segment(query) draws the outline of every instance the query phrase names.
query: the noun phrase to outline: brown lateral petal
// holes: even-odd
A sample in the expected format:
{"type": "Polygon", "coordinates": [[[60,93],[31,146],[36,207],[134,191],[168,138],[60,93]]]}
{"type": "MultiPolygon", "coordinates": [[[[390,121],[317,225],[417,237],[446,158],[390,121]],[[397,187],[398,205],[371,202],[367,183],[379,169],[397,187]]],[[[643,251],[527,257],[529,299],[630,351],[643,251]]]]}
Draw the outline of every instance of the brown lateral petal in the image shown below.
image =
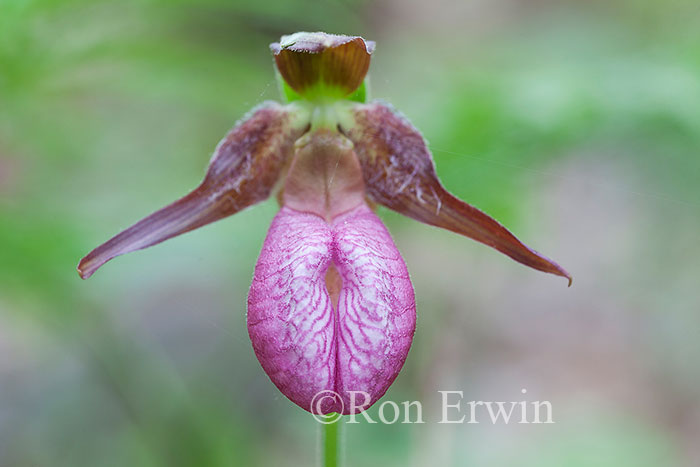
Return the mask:
{"type": "Polygon", "coordinates": [[[369,68],[371,54],[374,48],[374,42],[366,41],[358,36],[335,35],[318,32],[314,33],[302,32],[282,37],[281,41],[270,45],[278,69],[283,78],[292,89],[303,95],[310,89],[317,85],[323,85],[340,90],[343,95],[349,95],[361,85],[369,68]]]}
{"type": "Polygon", "coordinates": [[[90,277],[100,266],[114,257],[151,246],[233,214],[268,197],[278,180],[282,169],[288,157],[292,154],[294,141],[306,130],[294,124],[292,114],[284,107],[274,102],[266,102],[253,111],[243,120],[238,123],[218,145],[210,162],[205,178],[197,188],[182,198],[143,219],[96,248],[81,260],[77,269],[83,279],[90,277]]]}
{"type": "Polygon", "coordinates": [[[424,223],[447,229],[491,246],[521,263],[538,270],[566,277],[571,285],[571,276],[559,265],[526,246],[497,221],[476,208],[456,198],[444,189],[436,174],[432,157],[420,133],[403,117],[387,105],[375,102],[368,104],[357,104],[354,109],[355,124],[351,127],[341,129],[355,145],[355,150],[361,163],[368,196],[376,202],[424,223]]]}

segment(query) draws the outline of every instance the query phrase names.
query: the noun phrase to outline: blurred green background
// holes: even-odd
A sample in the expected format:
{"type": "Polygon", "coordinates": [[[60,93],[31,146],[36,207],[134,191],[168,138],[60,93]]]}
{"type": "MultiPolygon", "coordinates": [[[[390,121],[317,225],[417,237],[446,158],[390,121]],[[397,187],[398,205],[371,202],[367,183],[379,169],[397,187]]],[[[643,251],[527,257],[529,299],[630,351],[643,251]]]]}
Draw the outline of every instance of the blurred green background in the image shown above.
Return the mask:
{"type": "Polygon", "coordinates": [[[74,270],[85,253],[123,228],[187,192],[199,182],[213,148],[234,122],[259,101],[278,98],[268,43],[299,29],[363,35],[378,42],[371,70],[372,95],[391,101],[423,131],[433,150],[440,176],[451,191],[503,221],[526,243],[562,263],[575,277],[571,290],[562,279],[532,271],[479,244],[380,210],[408,264],[418,299],[418,328],[405,368],[384,399],[422,401],[426,424],[350,425],[343,428],[346,465],[553,466],[700,466],[700,27],[698,0],[574,1],[529,0],[237,1],[213,0],[0,0],[0,466],[148,466],[313,465],[317,457],[318,423],[278,393],[256,361],[245,328],[245,303],[254,265],[276,205],[274,200],[164,244],[114,260],[85,283],[74,270]],[[522,387],[530,400],[552,401],[554,425],[440,425],[439,390],[463,390],[467,400],[522,400],[522,387]]]}

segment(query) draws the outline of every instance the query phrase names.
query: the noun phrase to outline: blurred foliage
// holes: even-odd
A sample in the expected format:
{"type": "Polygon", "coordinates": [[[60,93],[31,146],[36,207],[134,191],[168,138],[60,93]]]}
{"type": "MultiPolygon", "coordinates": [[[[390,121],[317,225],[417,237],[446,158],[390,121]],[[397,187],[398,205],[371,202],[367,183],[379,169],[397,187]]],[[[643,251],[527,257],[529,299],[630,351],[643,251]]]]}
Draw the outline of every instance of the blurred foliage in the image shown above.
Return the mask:
{"type": "MultiPolygon", "coordinates": [[[[551,439],[546,431],[509,445],[516,451],[484,448],[494,440],[469,430],[457,436],[468,441],[442,446],[446,437],[435,425],[347,427],[346,456],[356,465],[421,465],[421,446],[433,439],[451,465],[681,465],[700,429],[697,413],[698,357],[697,231],[700,206],[700,13],[696,1],[536,2],[426,2],[157,0],[0,0],[0,466],[308,465],[315,460],[316,424],[277,392],[257,365],[245,332],[245,298],[255,260],[275,205],[271,202],[154,249],[117,260],[84,284],[73,270],[81,256],[110,235],[196,186],[217,141],[253,104],[278,97],[267,44],[298,29],[360,34],[379,42],[372,69],[372,92],[402,110],[428,138],[442,179],[453,192],[529,235],[565,228],[543,213],[542,199],[583,185],[585,194],[601,193],[596,223],[577,244],[558,242],[574,273],[585,276],[570,314],[610,310],[602,319],[623,319],[650,343],[635,356],[646,364],[643,374],[667,382],[653,397],[695,401],[631,418],[603,408],[551,439]],[[644,262],[586,264],[606,247],[593,242],[601,228],[617,249],[644,252],[644,262]],[[642,229],[618,238],[610,224],[640,211],[642,229]],[[634,207],[605,216],[612,199],[633,200],[634,207]],[[608,280],[621,288],[614,293],[599,284],[608,280]],[[622,175],[597,180],[595,173],[622,175]]],[[[390,396],[415,400],[437,366],[447,375],[468,373],[468,363],[450,365],[439,351],[452,309],[481,309],[477,298],[466,304],[445,272],[430,282],[434,267],[449,269],[454,246],[467,243],[430,231],[392,213],[381,211],[406,253],[419,296],[419,325],[425,328],[390,396]],[[433,241],[429,257],[420,257],[421,239],[433,241]]],[[[586,397],[567,385],[558,403],[574,410],[586,397]]],[[[503,284],[478,267],[486,291],[503,284]]],[[[472,349],[483,359],[489,347],[455,347],[449,355],[472,349]]],[[[602,377],[598,395],[605,400],[608,380],[602,377]]],[[[595,346],[614,345],[614,336],[595,346]]]]}

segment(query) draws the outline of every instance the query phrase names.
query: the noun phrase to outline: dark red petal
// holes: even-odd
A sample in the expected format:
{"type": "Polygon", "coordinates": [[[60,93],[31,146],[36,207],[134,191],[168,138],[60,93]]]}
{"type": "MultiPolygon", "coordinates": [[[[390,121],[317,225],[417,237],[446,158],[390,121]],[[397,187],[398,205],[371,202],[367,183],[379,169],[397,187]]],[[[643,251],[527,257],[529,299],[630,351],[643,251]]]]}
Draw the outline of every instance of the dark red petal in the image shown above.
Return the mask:
{"type": "Polygon", "coordinates": [[[376,202],[424,223],[447,229],[466,236],[490,246],[519,262],[535,269],[565,277],[571,282],[571,276],[559,265],[526,246],[497,221],[476,208],[456,198],[444,189],[436,175],[432,157],[420,133],[402,116],[386,105],[379,103],[357,104],[354,110],[355,126],[341,129],[353,143],[361,164],[368,196],[376,202]]]}
{"type": "Polygon", "coordinates": [[[90,252],[78,265],[78,272],[83,279],[88,278],[104,263],[117,256],[148,247],[238,212],[243,209],[267,198],[280,177],[280,173],[288,157],[292,154],[294,141],[306,130],[294,124],[293,116],[285,107],[273,102],[263,104],[235,126],[216,148],[203,182],[191,193],[143,219],[90,252]]]}

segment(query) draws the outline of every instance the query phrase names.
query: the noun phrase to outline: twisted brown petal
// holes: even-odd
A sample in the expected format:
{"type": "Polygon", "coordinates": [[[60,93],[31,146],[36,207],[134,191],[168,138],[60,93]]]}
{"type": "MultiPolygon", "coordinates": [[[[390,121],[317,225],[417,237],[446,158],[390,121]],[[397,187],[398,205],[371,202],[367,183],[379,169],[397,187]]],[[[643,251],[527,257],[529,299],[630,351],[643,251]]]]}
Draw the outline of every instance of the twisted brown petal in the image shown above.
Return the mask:
{"type": "Polygon", "coordinates": [[[432,157],[420,133],[402,116],[386,105],[374,102],[369,104],[357,104],[354,109],[354,125],[340,128],[353,143],[361,164],[368,196],[374,201],[400,213],[425,223],[450,230],[488,245],[521,263],[538,270],[566,277],[571,285],[571,276],[559,265],[526,246],[497,221],[476,208],[456,198],[444,189],[436,174],[432,157]]]}
{"type": "Polygon", "coordinates": [[[81,260],[77,269],[83,279],[90,277],[100,266],[114,257],[151,246],[238,212],[243,209],[267,198],[277,182],[286,160],[293,151],[293,143],[306,130],[294,122],[293,114],[285,107],[273,102],[266,102],[253,111],[247,118],[238,123],[218,145],[211,160],[205,178],[197,188],[182,198],[143,219],[96,248],[81,260]]]}

